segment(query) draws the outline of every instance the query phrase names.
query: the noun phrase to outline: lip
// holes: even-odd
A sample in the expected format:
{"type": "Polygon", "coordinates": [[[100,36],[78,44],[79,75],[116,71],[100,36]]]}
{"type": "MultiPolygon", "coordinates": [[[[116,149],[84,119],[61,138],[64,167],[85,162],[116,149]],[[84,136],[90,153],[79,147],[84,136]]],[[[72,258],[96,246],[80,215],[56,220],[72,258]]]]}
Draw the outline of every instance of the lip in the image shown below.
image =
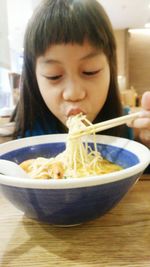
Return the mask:
{"type": "Polygon", "coordinates": [[[72,110],[71,108],[67,114],[67,118],[68,117],[82,113],[82,114],[86,114],[82,109],[78,108],[72,108],[72,110]]]}

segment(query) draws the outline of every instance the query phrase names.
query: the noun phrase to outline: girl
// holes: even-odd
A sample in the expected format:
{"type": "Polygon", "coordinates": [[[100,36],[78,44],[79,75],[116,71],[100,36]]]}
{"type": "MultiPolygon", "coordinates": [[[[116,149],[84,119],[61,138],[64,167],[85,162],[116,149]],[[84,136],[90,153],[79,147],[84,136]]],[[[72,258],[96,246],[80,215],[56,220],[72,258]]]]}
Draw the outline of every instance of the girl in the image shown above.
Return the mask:
{"type": "MultiPolygon", "coordinates": [[[[118,90],[117,77],[116,46],[114,36],[110,22],[102,6],[95,0],[46,0],[41,3],[30,20],[26,31],[24,45],[24,62],[21,83],[21,96],[13,117],[16,123],[14,137],[21,137],[54,133],[62,133],[67,132],[66,123],[68,117],[82,112],[86,115],[88,119],[94,123],[120,116],[123,113],[118,90]]],[[[132,122],[132,126],[140,129],[139,136],[145,144],[150,145],[150,93],[146,92],[142,100],[143,109],[145,109],[139,118],[132,122]]],[[[122,127],[117,127],[109,130],[108,133],[112,135],[124,135],[122,127]]]]}

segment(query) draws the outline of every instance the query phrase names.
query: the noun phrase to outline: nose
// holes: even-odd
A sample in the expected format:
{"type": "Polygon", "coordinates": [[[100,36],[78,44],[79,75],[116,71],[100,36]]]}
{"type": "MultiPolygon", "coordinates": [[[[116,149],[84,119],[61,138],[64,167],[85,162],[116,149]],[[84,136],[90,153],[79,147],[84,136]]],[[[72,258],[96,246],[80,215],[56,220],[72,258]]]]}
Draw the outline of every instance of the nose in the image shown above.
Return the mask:
{"type": "Polygon", "coordinates": [[[80,101],[84,99],[86,95],[86,91],[84,87],[78,79],[72,79],[74,80],[69,80],[65,83],[65,87],[63,91],[63,99],[66,101],[74,101],[72,102],[80,101]]]}

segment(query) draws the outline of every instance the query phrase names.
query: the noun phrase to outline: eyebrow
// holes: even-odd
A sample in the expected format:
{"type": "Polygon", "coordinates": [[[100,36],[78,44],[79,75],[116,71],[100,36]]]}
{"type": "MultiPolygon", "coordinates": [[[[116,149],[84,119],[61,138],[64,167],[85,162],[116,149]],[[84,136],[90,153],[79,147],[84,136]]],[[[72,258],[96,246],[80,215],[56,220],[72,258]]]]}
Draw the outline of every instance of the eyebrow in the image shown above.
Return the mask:
{"type": "Polygon", "coordinates": [[[45,64],[57,64],[55,63],[60,64],[62,63],[58,60],[51,59],[47,58],[48,59],[42,59],[40,63],[45,64]]]}
{"type": "MultiPolygon", "coordinates": [[[[103,52],[99,51],[93,51],[88,54],[79,59],[79,61],[83,61],[97,56],[101,54],[103,52]]],[[[62,64],[62,62],[58,60],[54,59],[46,58],[42,59],[41,58],[41,63],[45,65],[50,64],[62,64]]]]}

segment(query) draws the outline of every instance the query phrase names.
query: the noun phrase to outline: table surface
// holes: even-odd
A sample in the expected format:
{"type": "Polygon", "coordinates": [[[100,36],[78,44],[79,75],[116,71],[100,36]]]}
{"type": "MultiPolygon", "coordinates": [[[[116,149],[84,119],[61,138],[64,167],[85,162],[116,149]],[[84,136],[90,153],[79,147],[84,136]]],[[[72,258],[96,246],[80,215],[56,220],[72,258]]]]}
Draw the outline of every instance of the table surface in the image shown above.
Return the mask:
{"type": "Polygon", "coordinates": [[[102,217],[93,221],[73,227],[67,228],[56,227],[51,225],[42,223],[25,217],[23,213],[17,209],[0,194],[0,267],[29,267],[40,266],[47,267],[51,266],[68,267],[72,266],[81,267],[95,266],[100,267],[107,267],[128,266],[141,267],[150,266],[150,175],[144,175],[131,189],[117,206],[108,213],[102,217]]]}

